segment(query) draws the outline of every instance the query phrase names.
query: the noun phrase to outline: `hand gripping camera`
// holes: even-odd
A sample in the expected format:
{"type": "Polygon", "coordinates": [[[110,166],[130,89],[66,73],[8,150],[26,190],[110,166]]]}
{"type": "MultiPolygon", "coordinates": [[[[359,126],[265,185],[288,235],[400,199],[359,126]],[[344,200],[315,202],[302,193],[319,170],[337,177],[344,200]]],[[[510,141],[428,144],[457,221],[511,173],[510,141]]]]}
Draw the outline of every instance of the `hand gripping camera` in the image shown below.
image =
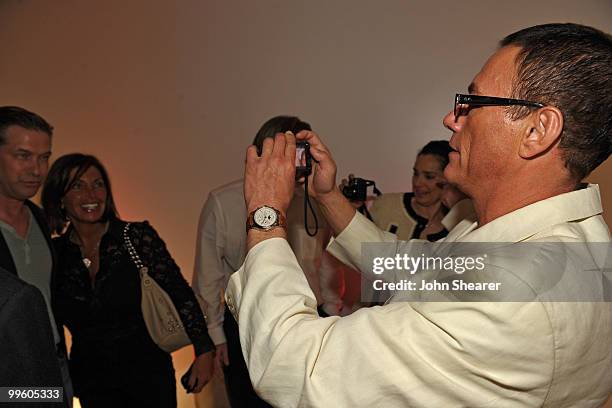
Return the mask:
{"type": "Polygon", "coordinates": [[[348,185],[343,186],[342,191],[343,195],[349,200],[359,202],[365,202],[367,198],[367,189],[369,186],[373,186],[373,191],[377,196],[382,193],[377,189],[374,181],[356,177],[349,175],[348,185]]]}
{"type": "Polygon", "coordinates": [[[308,177],[312,171],[312,156],[310,152],[310,146],[308,142],[304,141],[297,141],[296,146],[296,173],[295,177],[297,181],[298,180],[303,177],[308,177]]]}

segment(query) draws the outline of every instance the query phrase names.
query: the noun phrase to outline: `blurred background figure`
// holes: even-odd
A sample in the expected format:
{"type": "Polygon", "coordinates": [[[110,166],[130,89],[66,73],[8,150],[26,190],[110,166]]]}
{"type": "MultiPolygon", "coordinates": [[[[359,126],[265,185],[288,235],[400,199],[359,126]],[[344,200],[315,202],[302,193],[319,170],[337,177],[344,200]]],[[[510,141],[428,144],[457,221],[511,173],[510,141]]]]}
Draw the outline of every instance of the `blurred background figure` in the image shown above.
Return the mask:
{"type": "MultiPolygon", "coordinates": [[[[67,326],[72,336],[70,368],[76,394],[84,408],[97,407],[176,407],[176,385],[171,356],[156,345],[149,335],[143,319],[141,307],[141,288],[139,272],[129,254],[123,236],[127,223],[119,218],[115,205],[108,175],[102,164],[93,156],[75,153],[59,157],[52,166],[42,191],[42,201],[52,232],[61,235],[53,240],[58,256],[58,268],[54,293],[54,309],[59,322],[67,326]]],[[[204,318],[194,294],[155,230],[147,221],[130,223],[127,234],[151,276],[169,295],[180,315],[183,324],[192,342],[196,356],[189,383],[197,393],[211,378],[214,365],[213,344],[208,334],[204,318]]]]}
{"type": "Polygon", "coordinates": [[[449,161],[448,156],[452,150],[447,140],[438,140],[427,143],[418,153],[413,167],[412,184],[412,192],[400,193],[386,193],[375,199],[370,209],[370,213],[374,222],[379,228],[397,235],[400,240],[421,239],[432,241],[436,241],[446,236],[448,231],[441,221],[449,210],[441,201],[444,187],[447,183],[443,175],[443,171],[449,161]]]}
{"type": "MultiPolygon", "coordinates": [[[[350,174],[347,179],[343,179],[339,188],[354,208],[376,224],[379,228],[397,235],[400,240],[421,239],[431,241],[436,241],[446,236],[451,229],[464,219],[474,220],[474,212],[471,200],[455,186],[447,182],[443,175],[443,171],[449,160],[448,156],[452,149],[447,140],[430,141],[419,151],[413,167],[412,186],[413,193],[393,193],[383,194],[377,189],[374,181],[357,178],[350,174]],[[368,194],[371,186],[374,195],[368,194]]],[[[336,268],[343,273],[346,291],[344,298],[346,304],[352,298],[351,306],[343,312],[344,316],[361,307],[382,304],[386,299],[386,293],[373,291],[371,283],[367,277],[336,260],[336,268]]]]}
{"type": "MultiPolygon", "coordinates": [[[[210,192],[201,212],[198,230],[193,287],[196,292],[203,300],[209,331],[217,349],[216,367],[223,370],[228,397],[232,407],[247,407],[270,406],[254,393],[241,350],[237,324],[222,299],[229,278],[244,261],[246,250],[246,212],[243,180],[239,180],[214,189],[210,192]]],[[[316,299],[320,316],[340,314],[344,288],[342,277],[324,250],[331,234],[327,225],[313,202],[313,208],[318,220],[318,230],[313,237],[307,233],[304,218],[304,186],[298,183],[290,206],[287,213],[288,239],[316,299]]],[[[275,134],[290,131],[296,134],[302,130],[311,130],[311,125],[294,116],[276,116],[265,122],[258,131],[252,143],[261,151],[265,139],[273,138],[275,134]]],[[[308,218],[308,229],[312,234],[316,227],[309,209],[308,218]]]]}

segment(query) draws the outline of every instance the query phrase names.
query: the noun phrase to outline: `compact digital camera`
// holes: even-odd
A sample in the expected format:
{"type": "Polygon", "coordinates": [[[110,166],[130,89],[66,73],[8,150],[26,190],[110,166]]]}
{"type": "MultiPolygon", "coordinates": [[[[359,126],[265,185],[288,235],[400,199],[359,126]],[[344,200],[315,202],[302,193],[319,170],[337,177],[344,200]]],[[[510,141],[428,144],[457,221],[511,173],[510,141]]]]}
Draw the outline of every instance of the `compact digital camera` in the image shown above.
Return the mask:
{"type": "Polygon", "coordinates": [[[310,175],[312,170],[312,156],[310,152],[310,146],[308,142],[304,141],[296,141],[296,156],[295,160],[296,170],[296,174],[295,176],[296,180],[310,175]]]}

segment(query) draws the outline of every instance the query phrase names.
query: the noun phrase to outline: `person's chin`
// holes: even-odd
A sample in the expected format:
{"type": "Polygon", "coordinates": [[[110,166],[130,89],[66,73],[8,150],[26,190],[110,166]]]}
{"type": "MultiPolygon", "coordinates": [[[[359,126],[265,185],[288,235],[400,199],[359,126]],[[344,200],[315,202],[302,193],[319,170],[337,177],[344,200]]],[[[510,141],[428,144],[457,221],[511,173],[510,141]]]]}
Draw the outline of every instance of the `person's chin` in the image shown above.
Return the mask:
{"type": "Polygon", "coordinates": [[[449,182],[453,184],[457,184],[458,179],[457,174],[458,176],[458,169],[454,166],[457,166],[453,163],[449,163],[445,168],[443,172],[444,178],[449,182]]]}
{"type": "Polygon", "coordinates": [[[40,185],[25,185],[17,191],[17,196],[18,194],[19,198],[24,200],[29,199],[36,195],[40,187],[40,185]]]}
{"type": "Polygon", "coordinates": [[[101,217],[99,217],[95,219],[81,218],[77,219],[78,222],[85,225],[87,224],[91,225],[92,224],[97,224],[101,222],[101,217]]]}
{"type": "Polygon", "coordinates": [[[432,201],[429,196],[419,196],[415,195],[415,202],[419,205],[425,207],[432,205],[432,201]]]}
{"type": "Polygon", "coordinates": [[[95,211],[90,213],[88,212],[81,212],[78,217],[79,220],[84,223],[93,224],[100,222],[102,218],[103,212],[101,211],[95,211]]]}
{"type": "Polygon", "coordinates": [[[32,199],[35,195],[36,195],[37,191],[31,192],[23,191],[19,191],[18,193],[14,195],[14,198],[20,201],[24,201],[32,199]]]}

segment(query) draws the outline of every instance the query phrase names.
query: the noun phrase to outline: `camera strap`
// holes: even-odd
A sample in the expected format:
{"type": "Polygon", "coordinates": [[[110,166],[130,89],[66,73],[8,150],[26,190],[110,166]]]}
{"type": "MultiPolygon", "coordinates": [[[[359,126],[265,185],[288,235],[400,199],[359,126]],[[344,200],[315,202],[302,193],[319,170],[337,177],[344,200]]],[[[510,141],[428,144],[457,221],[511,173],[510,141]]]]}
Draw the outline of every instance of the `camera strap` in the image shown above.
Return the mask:
{"type": "Polygon", "coordinates": [[[375,182],[372,181],[373,191],[373,192],[376,196],[380,196],[382,194],[381,192],[376,186],[375,182]]]}
{"type": "Polygon", "coordinates": [[[305,191],[304,192],[304,223],[305,229],[309,237],[313,237],[317,235],[318,229],[318,221],[317,216],[312,205],[308,192],[308,185],[309,179],[308,174],[305,178],[304,187],[305,191]],[[308,225],[308,209],[309,207],[313,217],[314,223],[314,231],[312,234],[308,225]]]}
{"type": "MultiPolygon", "coordinates": [[[[367,217],[370,221],[374,222],[374,221],[370,213],[367,208],[365,201],[357,210],[359,212],[367,217]]],[[[382,195],[381,191],[376,187],[376,183],[374,181],[370,180],[363,180],[366,182],[366,186],[372,186],[373,188],[373,193],[377,196],[378,196],[382,195]]]]}

